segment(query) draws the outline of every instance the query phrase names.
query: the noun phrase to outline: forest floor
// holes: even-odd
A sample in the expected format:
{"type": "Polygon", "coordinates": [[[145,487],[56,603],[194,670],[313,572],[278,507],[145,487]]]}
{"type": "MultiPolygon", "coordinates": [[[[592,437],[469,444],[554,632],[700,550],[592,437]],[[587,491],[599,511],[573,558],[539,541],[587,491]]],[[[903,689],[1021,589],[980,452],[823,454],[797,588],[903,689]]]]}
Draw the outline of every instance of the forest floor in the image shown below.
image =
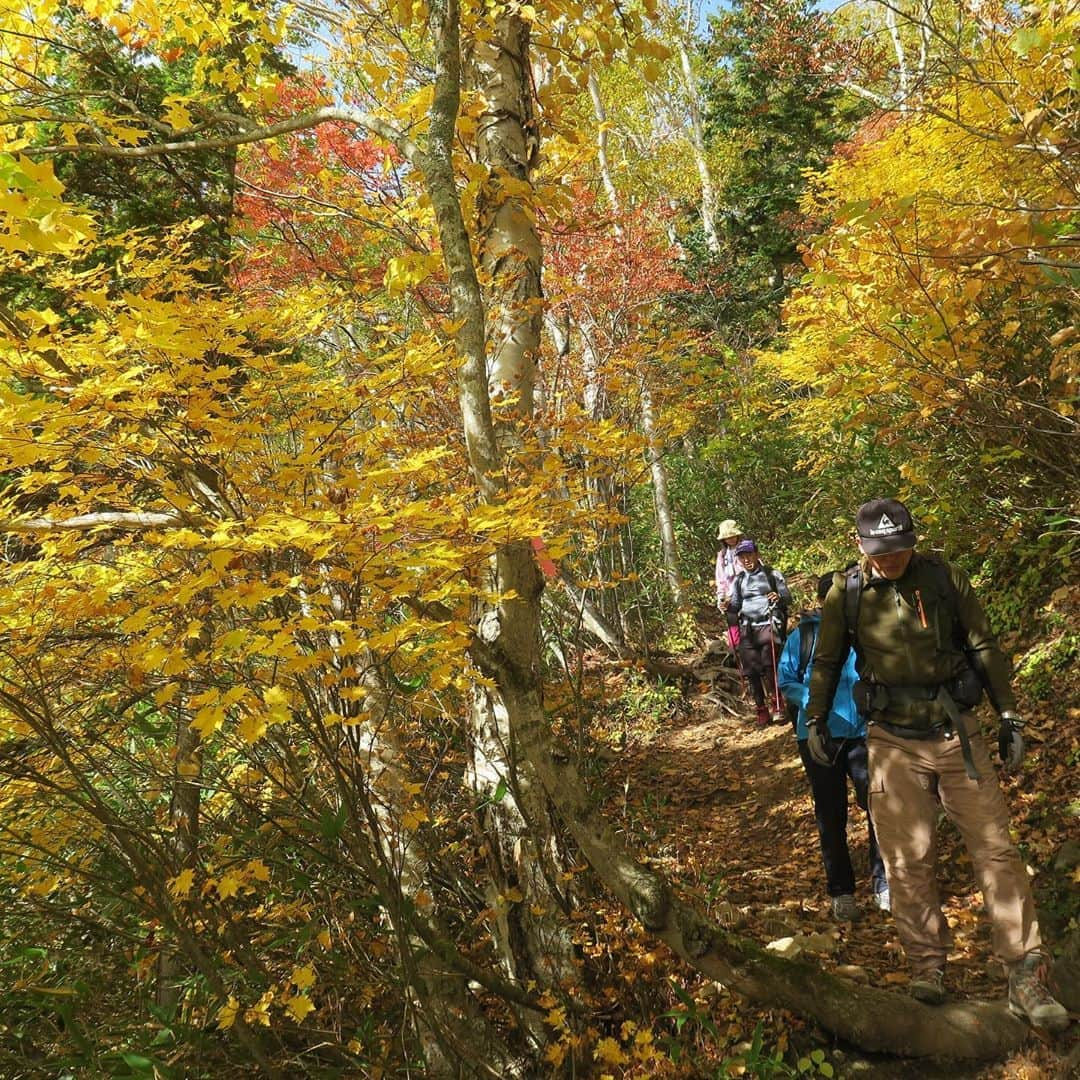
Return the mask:
{"type": "MultiPolygon", "coordinates": [[[[904,990],[909,976],[890,916],[875,909],[869,895],[866,817],[851,797],[848,829],[862,918],[851,924],[831,919],[808,786],[789,724],[757,728],[735,672],[715,644],[714,679],[693,684],[659,729],[641,734],[628,729],[624,748],[610,764],[607,781],[619,793],[609,809],[619,814],[656,863],[719,920],[762,944],[810,934],[812,950],[825,968],[880,987],[904,990]]],[[[1076,931],[1080,902],[1080,872],[1075,864],[1080,793],[1080,709],[1063,707],[1059,693],[1054,703],[1023,701],[1028,722],[1028,764],[1019,778],[1004,781],[1015,837],[1033,878],[1044,937],[1053,946],[1076,931]]],[[[1006,989],[1005,973],[990,953],[990,931],[968,858],[955,828],[943,820],[939,833],[939,874],[944,908],[955,938],[946,980],[953,996],[987,1000],[1002,998],[1006,989]]],[[[1080,1023],[1054,1040],[1034,1033],[1026,1046],[1006,1062],[983,1066],[866,1060],[851,1049],[833,1045],[828,1058],[839,1076],[978,1078],[984,1080],[1061,1080],[1073,1074],[1080,1048],[1080,1023]]],[[[726,1004],[728,1030],[752,1031],[761,1020],[766,1039],[803,1046],[828,1046],[828,1035],[801,1026],[797,1019],[729,1000],[726,1004]]],[[[720,639],[723,627],[705,611],[699,617],[706,639],[720,639]]],[[[762,1066],[744,1075],[794,1075],[762,1066]]],[[[695,1008],[708,1006],[708,987],[697,992],[695,1008]]],[[[708,1075],[726,1075],[713,1061],[708,1075]]],[[[738,1073],[737,1058],[729,1058],[732,1076],[738,1073]]]]}

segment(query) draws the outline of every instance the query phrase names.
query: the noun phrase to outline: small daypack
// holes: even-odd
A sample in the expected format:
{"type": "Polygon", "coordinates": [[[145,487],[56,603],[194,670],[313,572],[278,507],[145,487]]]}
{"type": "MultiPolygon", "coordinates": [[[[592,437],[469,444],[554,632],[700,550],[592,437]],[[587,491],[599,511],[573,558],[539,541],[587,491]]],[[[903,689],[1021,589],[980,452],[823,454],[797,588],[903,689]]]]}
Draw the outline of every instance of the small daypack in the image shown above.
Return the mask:
{"type": "MultiPolygon", "coordinates": [[[[787,623],[788,611],[786,603],[781,598],[776,605],[774,615],[774,621],[779,620],[779,637],[781,642],[787,637],[787,623]]],[[[779,595],[776,578],[773,569],[762,562],[761,568],[764,572],[771,591],[779,595]]],[[[734,600],[735,590],[738,589],[740,603],[742,599],[742,579],[749,571],[743,570],[734,580],[732,588],[732,596],[734,600]]]]}

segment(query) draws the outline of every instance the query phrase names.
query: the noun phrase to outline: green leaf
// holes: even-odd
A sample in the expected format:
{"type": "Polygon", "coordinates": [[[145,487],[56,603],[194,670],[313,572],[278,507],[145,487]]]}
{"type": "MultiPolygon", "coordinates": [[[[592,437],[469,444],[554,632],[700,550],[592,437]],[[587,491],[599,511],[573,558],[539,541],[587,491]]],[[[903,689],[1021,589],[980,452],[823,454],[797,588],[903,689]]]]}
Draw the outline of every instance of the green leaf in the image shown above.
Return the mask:
{"type": "Polygon", "coordinates": [[[1017,31],[1009,45],[1019,57],[1024,57],[1034,48],[1044,43],[1044,31],[1038,27],[1024,28],[1017,31]]]}
{"type": "Polygon", "coordinates": [[[322,813],[319,826],[320,832],[324,839],[331,841],[339,839],[342,834],[347,813],[346,807],[342,806],[336,813],[326,810],[322,813]]]}

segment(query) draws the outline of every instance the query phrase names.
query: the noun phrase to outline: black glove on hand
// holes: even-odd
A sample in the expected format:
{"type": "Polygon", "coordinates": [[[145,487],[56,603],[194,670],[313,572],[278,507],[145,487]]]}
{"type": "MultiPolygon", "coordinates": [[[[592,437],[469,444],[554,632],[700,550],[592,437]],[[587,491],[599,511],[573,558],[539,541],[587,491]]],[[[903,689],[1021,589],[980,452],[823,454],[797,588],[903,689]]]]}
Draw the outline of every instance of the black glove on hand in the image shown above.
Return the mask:
{"type": "Polygon", "coordinates": [[[1023,759],[1025,746],[1021,732],[1023,727],[1023,721],[1017,716],[1010,712],[1002,712],[1001,717],[1001,722],[998,735],[998,743],[999,753],[1004,767],[1007,772],[1013,772],[1019,769],[1023,759]]]}
{"type": "Polygon", "coordinates": [[[818,718],[812,718],[807,722],[808,738],[807,748],[811,758],[816,764],[825,767],[831,766],[834,762],[836,754],[836,746],[823,721],[818,718]]]}

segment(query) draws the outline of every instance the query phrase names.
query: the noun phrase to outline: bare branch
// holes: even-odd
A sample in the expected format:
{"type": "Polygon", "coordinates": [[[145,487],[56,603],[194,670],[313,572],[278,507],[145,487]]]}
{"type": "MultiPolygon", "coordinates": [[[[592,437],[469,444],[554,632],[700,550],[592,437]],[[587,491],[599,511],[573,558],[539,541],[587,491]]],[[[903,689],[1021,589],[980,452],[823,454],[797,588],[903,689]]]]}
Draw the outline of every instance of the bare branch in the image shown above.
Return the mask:
{"type": "Polygon", "coordinates": [[[102,511],[63,519],[43,518],[17,519],[0,522],[0,532],[13,533],[36,533],[56,531],[76,531],[104,527],[123,529],[174,527],[192,524],[192,519],[174,511],[170,512],[102,511]]]}
{"type": "MultiPolygon", "coordinates": [[[[65,143],[25,149],[28,155],[55,155],[69,153],[87,153],[123,159],[147,158],[175,153],[227,148],[271,139],[283,134],[313,128],[326,123],[344,123],[363,128],[394,145],[408,161],[416,163],[421,154],[419,146],[407,135],[375,116],[345,107],[325,107],[296,115],[274,124],[247,128],[228,135],[193,139],[184,137],[186,133],[180,132],[176,141],[127,146],[104,143],[65,143]]],[[[230,118],[235,123],[242,119],[230,118]]]]}

